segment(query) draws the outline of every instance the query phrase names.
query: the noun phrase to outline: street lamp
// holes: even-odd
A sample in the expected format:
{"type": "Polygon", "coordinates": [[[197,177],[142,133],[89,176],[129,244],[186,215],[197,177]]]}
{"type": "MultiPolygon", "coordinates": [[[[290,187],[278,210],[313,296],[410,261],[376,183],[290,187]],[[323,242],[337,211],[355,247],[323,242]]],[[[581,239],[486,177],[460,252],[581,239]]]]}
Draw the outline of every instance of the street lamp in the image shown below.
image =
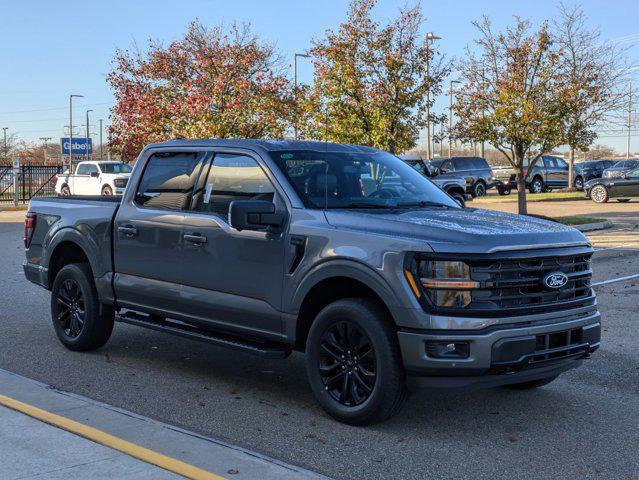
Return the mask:
{"type": "Polygon", "coordinates": [[[103,146],[102,148],[103,139],[102,135],[103,131],[103,119],[99,119],[99,136],[100,146],[99,155],[100,155],[99,159],[102,160],[103,160],[103,146]]]}
{"type": "Polygon", "coordinates": [[[89,113],[94,111],[90,109],[86,111],[86,123],[85,152],[85,160],[89,162],[89,113]]]}
{"type": "Polygon", "coordinates": [[[8,127],[3,127],[2,130],[3,130],[4,140],[4,152],[5,160],[8,154],[7,143],[7,133],[8,127]]]}
{"type": "Polygon", "coordinates": [[[71,94],[69,97],[69,172],[72,172],[73,164],[72,160],[73,140],[73,133],[72,112],[72,101],[74,97],[78,98],[82,98],[85,96],[81,95],[71,94]]]}
{"type": "Polygon", "coordinates": [[[448,157],[451,158],[452,156],[452,127],[453,105],[453,84],[458,83],[462,83],[458,80],[450,80],[450,87],[449,94],[450,92],[449,113],[449,138],[448,157]]]}
{"type": "Polygon", "coordinates": [[[430,116],[429,95],[430,89],[429,68],[430,46],[435,40],[442,39],[431,32],[428,32],[426,36],[426,80],[427,84],[426,95],[426,155],[429,160],[432,156],[430,138],[431,140],[430,129],[430,116]]]}
{"type": "Polygon", "coordinates": [[[295,106],[296,112],[295,110],[294,133],[294,137],[296,141],[298,138],[298,117],[297,86],[297,57],[304,58],[310,58],[310,55],[306,54],[298,53],[294,53],[294,94],[295,106]]]}

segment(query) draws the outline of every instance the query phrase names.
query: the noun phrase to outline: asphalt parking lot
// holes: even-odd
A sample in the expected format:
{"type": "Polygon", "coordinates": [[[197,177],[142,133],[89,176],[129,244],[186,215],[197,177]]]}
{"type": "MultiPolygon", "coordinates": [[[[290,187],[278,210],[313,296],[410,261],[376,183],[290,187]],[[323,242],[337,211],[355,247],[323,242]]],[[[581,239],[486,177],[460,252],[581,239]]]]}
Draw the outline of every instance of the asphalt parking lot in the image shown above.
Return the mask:
{"type": "MultiPolygon", "coordinates": [[[[23,259],[22,233],[24,212],[0,212],[0,367],[53,386],[256,451],[340,479],[400,478],[404,479],[447,478],[639,478],[639,278],[596,286],[604,323],[602,348],[579,369],[570,371],[549,386],[530,393],[497,389],[465,394],[411,397],[400,415],[383,424],[365,428],[348,427],[331,420],[317,407],[306,380],[303,355],[295,354],[283,361],[270,361],[118,323],[111,341],[101,350],[89,354],[69,352],[56,340],[49,320],[49,293],[25,281],[21,267],[23,259]]],[[[595,247],[593,283],[639,274],[639,203],[624,205],[610,204],[601,216],[614,219],[615,228],[590,234],[595,247]]],[[[588,208],[585,201],[531,204],[531,213],[546,209],[588,208]]]]}

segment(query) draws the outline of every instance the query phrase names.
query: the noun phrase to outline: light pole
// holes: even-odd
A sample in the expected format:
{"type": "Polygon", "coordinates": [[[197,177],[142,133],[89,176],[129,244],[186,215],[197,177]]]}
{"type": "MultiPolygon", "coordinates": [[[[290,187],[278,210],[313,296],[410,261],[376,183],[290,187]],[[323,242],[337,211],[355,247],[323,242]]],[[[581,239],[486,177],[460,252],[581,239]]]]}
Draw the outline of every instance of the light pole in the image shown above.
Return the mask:
{"type": "Polygon", "coordinates": [[[86,123],[85,152],[85,160],[89,162],[89,113],[93,111],[94,110],[88,109],[90,110],[86,110],[86,123]]]}
{"type": "Polygon", "coordinates": [[[453,122],[452,124],[453,108],[453,84],[458,83],[462,83],[457,80],[450,80],[450,87],[449,92],[450,96],[449,107],[449,133],[448,138],[449,142],[448,151],[448,157],[451,158],[452,156],[452,128],[453,122]]]}
{"type": "Polygon", "coordinates": [[[70,94],[69,99],[69,173],[73,173],[72,151],[73,149],[73,132],[72,111],[72,101],[74,97],[79,98],[83,98],[83,95],[70,94]]]}
{"type": "Polygon", "coordinates": [[[99,158],[101,160],[103,160],[103,149],[102,145],[103,139],[102,132],[103,134],[103,119],[99,119],[99,139],[100,143],[99,158]]]}
{"type": "Polygon", "coordinates": [[[631,137],[631,127],[632,105],[632,84],[633,83],[629,82],[628,104],[627,127],[627,148],[626,159],[630,159],[631,137]]]}
{"type": "Polygon", "coordinates": [[[2,130],[3,130],[4,140],[4,156],[6,160],[8,154],[7,143],[7,133],[8,127],[3,127],[2,130]]]}
{"type": "Polygon", "coordinates": [[[430,107],[429,103],[430,83],[429,74],[430,48],[430,44],[437,40],[441,38],[436,36],[432,32],[428,32],[426,36],[426,58],[425,56],[426,78],[427,85],[426,92],[426,153],[427,159],[432,159],[431,145],[430,141],[431,137],[430,132],[430,107]]]}
{"type": "Polygon", "coordinates": [[[294,133],[294,137],[296,141],[298,138],[298,113],[297,90],[297,57],[304,58],[310,58],[310,55],[306,54],[296,53],[294,55],[294,94],[295,106],[296,112],[295,110],[294,133]]]}
{"type": "Polygon", "coordinates": [[[43,154],[44,164],[46,164],[46,150],[47,142],[51,140],[53,138],[51,137],[39,137],[39,138],[43,143],[43,154]]]}

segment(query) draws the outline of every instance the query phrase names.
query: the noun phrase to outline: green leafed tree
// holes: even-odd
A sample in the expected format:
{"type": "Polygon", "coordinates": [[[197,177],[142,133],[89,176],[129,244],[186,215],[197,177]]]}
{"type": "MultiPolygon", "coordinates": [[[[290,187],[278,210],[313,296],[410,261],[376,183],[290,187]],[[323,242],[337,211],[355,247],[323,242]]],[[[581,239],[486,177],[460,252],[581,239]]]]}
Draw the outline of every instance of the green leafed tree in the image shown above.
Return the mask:
{"type": "Polygon", "coordinates": [[[383,26],[371,17],[376,0],[353,0],[350,5],[346,21],[334,30],[328,30],[323,38],[314,41],[310,51],[315,67],[313,85],[305,88],[300,98],[302,137],[374,146],[391,152],[402,152],[415,146],[424,122],[427,89],[430,89],[431,101],[441,90],[441,82],[447,70],[446,63],[431,45],[428,54],[430,62],[430,76],[426,78],[427,47],[422,31],[424,19],[419,5],[407,6],[400,10],[398,16],[383,26]]]}
{"type": "Polygon", "coordinates": [[[543,154],[564,143],[565,128],[569,112],[570,87],[562,77],[560,57],[552,41],[552,37],[546,24],[535,30],[528,21],[515,17],[514,23],[502,32],[494,32],[489,19],[485,16],[482,21],[473,23],[479,34],[475,42],[475,48],[467,50],[467,55],[459,63],[458,68],[462,77],[462,84],[457,92],[455,110],[459,118],[456,130],[456,137],[463,140],[478,142],[485,141],[501,152],[514,168],[518,189],[518,209],[520,214],[527,214],[525,183],[526,158],[531,169],[543,154]]]}

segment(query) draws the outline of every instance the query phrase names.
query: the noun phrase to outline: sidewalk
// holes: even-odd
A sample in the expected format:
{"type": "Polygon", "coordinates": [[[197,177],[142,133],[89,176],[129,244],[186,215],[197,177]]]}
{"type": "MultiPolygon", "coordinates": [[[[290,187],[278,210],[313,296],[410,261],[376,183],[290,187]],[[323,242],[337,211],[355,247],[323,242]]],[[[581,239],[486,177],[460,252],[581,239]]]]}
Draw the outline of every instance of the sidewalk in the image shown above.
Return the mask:
{"type": "Polygon", "coordinates": [[[327,478],[312,472],[227,444],[73,394],[58,391],[40,383],[0,369],[0,480],[34,479],[39,478],[68,480],[83,479],[150,479],[157,480],[185,478],[214,480],[235,479],[288,480],[317,480],[327,478]],[[184,477],[168,471],[175,465],[175,471],[186,472],[184,477]],[[80,433],[72,433],[64,428],[80,433]]]}

